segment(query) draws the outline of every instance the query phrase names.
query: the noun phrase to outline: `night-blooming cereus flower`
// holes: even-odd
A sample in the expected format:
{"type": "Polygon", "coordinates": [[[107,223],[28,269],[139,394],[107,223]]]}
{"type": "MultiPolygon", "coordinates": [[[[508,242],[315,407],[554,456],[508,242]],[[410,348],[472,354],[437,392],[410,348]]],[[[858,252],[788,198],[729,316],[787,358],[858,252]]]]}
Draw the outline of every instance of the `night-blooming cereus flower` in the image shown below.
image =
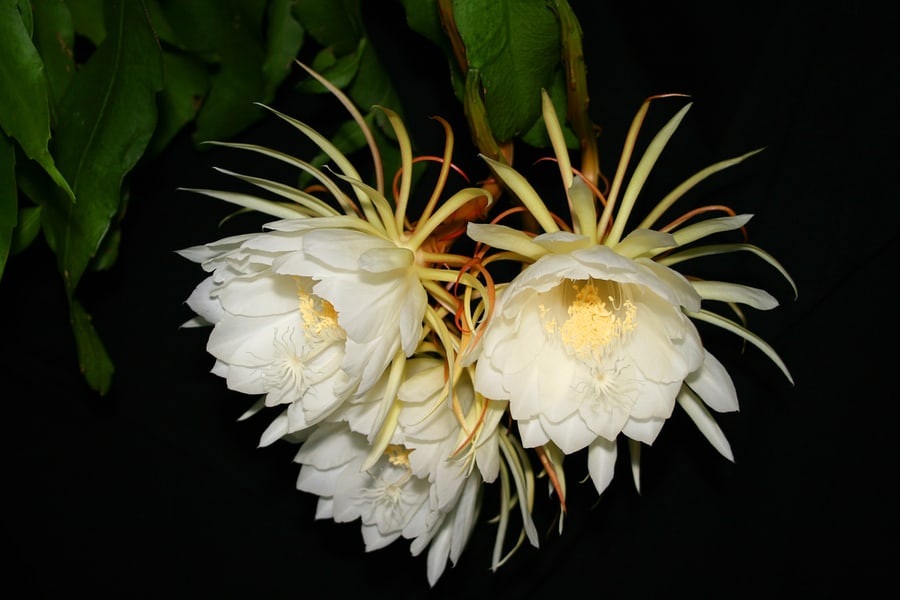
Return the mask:
{"type": "MultiPolygon", "coordinates": [[[[278,201],[248,194],[214,190],[191,190],[281,218],[266,225],[262,233],[235,237],[180,252],[212,273],[192,294],[188,303],[199,315],[191,324],[213,324],[207,350],[217,359],[213,372],[226,378],[230,389],[265,396],[265,405],[288,404],[286,415],[263,439],[263,445],[317,423],[346,400],[365,395],[394,363],[401,374],[404,359],[413,355],[426,335],[436,335],[450,348],[441,319],[458,306],[444,284],[482,287],[472,275],[451,268],[464,266],[471,258],[431,252],[430,235],[459,207],[490,195],[480,188],[465,188],[436,206],[451,165],[446,159],[438,188],[418,221],[411,224],[406,214],[411,185],[412,156],[409,138],[397,114],[382,108],[399,139],[402,167],[399,188],[395,189],[393,206],[384,195],[379,153],[360,113],[339,90],[310,71],[340,98],[367,135],[376,165],[377,183],[369,187],[349,160],[329,141],[301,121],[271,111],[310,138],[333,163],[337,172],[329,174],[309,163],[267,148],[246,144],[221,144],[254,152],[288,163],[308,174],[330,195],[324,200],[306,191],[266,179],[222,171],[287,201],[278,201]]],[[[383,401],[388,404],[402,378],[394,377],[383,401]]],[[[453,146],[448,132],[448,149],[453,146]]]]}
{"type": "Polygon", "coordinates": [[[290,431],[299,431],[320,420],[337,407],[343,397],[336,391],[346,388],[349,377],[340,367],[345,356],[346,333],[338,323],[334,306],[312,292],[315,281],[309,277],[281,272],[273,267],[273,262],[297,251],[294,239],[277,233],[263,235],[241,236],[182,251],[183,256],[201,263],[211,274],[191,294],[187,303],[198,315],[193,324],[213,324],[213,328],[206,347],[216,360],[212,372],[225,378],[229,388],[247,394],[262,395],[266,406],[288,404],[291,416],[290,431]]]}
{"type": "MultiPolygon", "coordinates": [[[[778,303],[765,291],[732,283],[690,280],[671,267],[691,257],[742,250],[753,251],[785,273],[772,257],[749,243],[685,247],[715,233],[743,228],[751,215],[716,217],[685,226],[683,221],[703,211],[695,211],[661,229],[650,228],[675,200],[704,178],[753,154],[721,162],[698,173],[668,195],[634,231],[624,237],[624,227],[647,175],[690,105],[681,110],[657,135],[636,167],[617,207],[618,195],[631,146],[627,146],[607,198],[573,174],[553,106],[544,94],[544,115],[554,146],[572,217],[571,229],[562,229],[531,185],[510,166],[487,159],[496,175],[516,194],[544,231],[535,236],[498,224],[469,224],[468,233],[476,241],[510,253],[527,266],[498,292],[496,305],[479,344],[465,360],[476,361],[475,389],[487,397],[508,400],[524,447],[542,447],[551,444],[568,454],[587,448],[589,473],[597,490],[602,493],[613,476],[619,434],[624,434],[638,450],[639,443],[652,444],[677,403],[681,405],[716,448],[731,460],[730,445],[703,404],[717,411],[737,411],[738,403],[732,379],[718,360],[704,348],[692,319],[707,321],[738,334],[759,347],[790,377],[785,367],[770,346],[736,322],[701,308],[702,300],[720,300],[768,310],[778,303]],[[595,199],[598,195],[605,205],[598,220],[595,199]]],[[[634,121],[629,138],[632,147],[649,100],[634,121]]]]}
{"type": "Polygon", "coordinates": [[[416,556],[428,547],[427,579],[433,585],[445,569],[447,562],[456,563],[471,533],[479,509],[482,481],[494,481],[499,471],[498,421],[505,410],[505,403],[488,401],[476,395],[468,375],[462,375],[455,385],[453,411],[446,410],[444,362],[435,358],[412,358],[407,365],[407,378],[401,386],[391,409],[396,426],[387,444],[381,444],[358,431],[369,431],[378,409],[377,397],[371,401],[357,401],[344,407],[345,415],[335,413],[333,420],[318,427],[298,451],[295,460],[303,465],[297,480],[298,489],[319,495],[316,518],[331,518],[338,522],[360,520],[367,551],[379,549],[401,537],[412,540],[411,551],[416,556]],[[372,446],[380,450],[372,461],[372,446]]]}

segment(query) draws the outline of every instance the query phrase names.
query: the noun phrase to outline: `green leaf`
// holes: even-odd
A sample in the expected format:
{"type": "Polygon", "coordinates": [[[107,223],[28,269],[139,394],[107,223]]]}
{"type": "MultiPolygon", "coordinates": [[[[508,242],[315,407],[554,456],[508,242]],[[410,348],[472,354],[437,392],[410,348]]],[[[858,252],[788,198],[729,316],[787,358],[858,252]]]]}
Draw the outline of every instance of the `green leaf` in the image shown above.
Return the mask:
{"type": "Polygon", "coordinates": [[[444,51],[448,56],[452,58],[452,51],[449,41],[441,23],[437,0],[401,0],[406,16],[407,25],[415,32],[425,37],[444,51]]]}
{"type": "Polygon", "coordinates": [[[110,387],[114,370],[113,364],[98,334],[91,321],[91,317],[77,300],[73,298],[70,301],[70,320],[75,336],[79,367],[86,381],[91,388],[103,395],[107,393],[110,387]]]}
{"type": "Polygon", "coordinates": [[[9,137],[16,139],[28,157],[38,162],[57,184],[74,201],[74,196],[69,184],[58,169],[48,147],[51,133],[47,83],[42,60],[33,44],[21,15],[13,0],[0,0],[0,56],[4,57],[0,62],[0,89],[4,90],[0,97],[0,125],[9,137]]]}
{"type": "Polygon", "coordinates": [[[365,34],[361,12],[360,0],[304,0],[293,5],[293,13],[299,22],[311,37],[322,46],[326,48],[332,48],[336,56],[341,56],[355,52],[359,41],[365,34]]]}
{"type": "MultiPolygon", "coordinates": [[[[311,65],[312,69],[321,75],[335,86],[341,89],[347,88],[356,76],[359,70],[364,40],[360,40],[358,51],[338,57],[330,46],[317,53],[311,65]]],[[[317,94],[330,93],[326,87],[313,77],[309,77],[297,84],[296,89],[302,93],[317,94]]]]}
{"type": "Polygon", "coordinates": [[[34,24],[33,19],[32,4],[30,0],[17,0],[16,6],[21,15],[23,23],[27,32],[29,37],[32,37],[34,32],[34,24]]]}
{"type": "Polygon", "coordinates": [[[266,0],[192,0],[188,2],[172,0],[166,1],[160,0],[160,5],[168,23],[177,36],[178,46],[205,63],[210,75],[210,89],[197,115],[194,142],[229,139],[260,118],[263,113],[254,102],[269,103],[262,66],[265,61],[264,23],[267,4],[266,0]]]}
{"type": "Polygon", "coordinates": [[[61,106],[60,121],[54,138],[53,149],[61,170],[71,182],[77,198],[77,203],[62,203],[53,198],[44,198],[44,230],[49,244],[56,254],[60,270],[64,276],[68,295],[72,295],[86,267],[96,251],[119,207],[123,179],[142,156],[156,123],[155,92],[161,88],[161,64],[159,48],[141,5],[132,1],[112,0],[107,4],[106,23],[107,37],[72,81],[61,106]]]}
{"type": "Polygon", "coordinates": [[[296,2],[292,0],[272,0],[268,8],[267,17],[268,26],[266,36],[265,59],[262,66],[264,80],[265,98],[273,98],[280,85],[291,71],[294,62],[302,46],[304,39],[304,29],[296,19],[292,10],[296,2]]]}
{"type": "Polygon", "coordinates": [[[449,67],[452,87],[458,100],[462,101],[464,94],[465,77],[461,71],[448,36],[441,21],[438,0],[401,0],[405,11],[407,23],[410,29],[423,36],[437,46],[445,54],[449,67]]]}
{"type": "MultiPolygon", "coordinates": [[[[378,56],[372,44],[368,43],[367,38],[363,38],[358,74],[348,89],[348,94],[354,102],[361,110],[366,111],[377,105],[387,107],[402,116],[403,110],[400,100],[389,76],[378,56]]],[[[381,110],[376,112],[376,121],[380,127],[390,138],[394,138],[393,131],[381,110]]]]}
{"type": "Polygon", "coordinates": [[[63,0],[43,0],[33,4],[35,22],[34,43],[43,61],[49,91],[51,114],[55,119],[58,106],[75,72],[74,47],[75,32],[70,11],[63,0]]]}
{"type": "MultiPolygon", "coordinates": [[[[362,49],[365,44],[365,39],[361,38],[356,52],[339,56],[335,55],[332,47],[326,48],[317,53],[312,63],[311,67],[335,86],[341,89],[346,90],[359,72],[362,55],[362,49]]],[[[309,78],[297,84],[297,89],[302,92],[318,94],[330,94],[331,91],[314,78],[309,78]]]]}
{"type": "MultiPolygon", "coordinates": [[[[579,147],[579,140],[565,121],[567,93],[564,73],[560,70],[556,72],[552,86],[547,90],[550,96],[559,121],[562,126],[564,138],[569,149],[575,149],[579,147]]],[[[533,126],[526,132],[520,136],[523,142],[537,148],[548,148],[551,144],[547,130],[542,116],[540,116],[533,126]]]]}
{"type": "Polygon", "coordinates": [[[169,144],[178,133],[195,119],[209,90],[209,74],[205,65],[196,58],[177,52],[165,50],[162,52],[164,76],[164,87],[158,97],[158,123],[152,139],[145,154],[155,157],[169,144]]]}
{"type": "Polygon", "coordinates": [[[41,210],[40,206],[30,206],[19,209],[16,227],[13,232],[12,242],[10,248],[10,255],[12,256],[20,253],[30,246],[37,237],[40,232],[41,216],[41,210]]]}
{"type": "Polygon", "coordinates": [[[107,35],[104,14],[104,4],[105,0],[65,0],[71,13],[75,31],[89,40],[96,46],[100,45],[107,35]]]}
{"type": "Polygon", "coordinates": [[[163,86],[160,51],[142,5],[130,0],[111,0],[105,4],[105,38],[71,82],[60,108],[60,119],[52,147],[61,170],[71,182],[77,198],[77,203],[64,202],[59,194],[40,197],[45,237],[56,255],[59,269],[63,276],[80,365],[89,386],[102,394],[109,389],[113,370],[111,362],[85,310],[75,297],[75,290],[85,270],[98,251],[108,232],[112,220],[120,210],[123,180],[141,157],[154,130],[156,122],[155,94],[163,86]]]}
{"type": "Polygon", "coordinates": [[[484,101],[492,131],[497,141],[508,141],[527,132],[540,116],[541,108],[540,90],[550,88],[560,61],[559,21],[544,0],[499,0],[495,2],[485,2],[478,0],[454,0],[453,7],[456,25],[465,46],[468,66],[479,70],[484,88],[484,101]]]}
{"type": "Polygon", "coordinates": [[[17,220],[17,211],[18,195],[15,177],[15,154],[13,144],[6,136],[0,135],[0,280],[3,274],[12,243],[13,233],[17,220]]]}

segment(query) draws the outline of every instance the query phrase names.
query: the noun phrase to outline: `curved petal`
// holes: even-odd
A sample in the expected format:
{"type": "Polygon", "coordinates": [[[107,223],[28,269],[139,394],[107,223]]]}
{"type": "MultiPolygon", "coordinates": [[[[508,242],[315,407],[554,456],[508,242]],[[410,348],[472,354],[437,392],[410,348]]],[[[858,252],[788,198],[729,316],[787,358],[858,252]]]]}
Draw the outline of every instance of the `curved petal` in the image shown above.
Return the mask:
{"type": "Polygon", "coordinates": [[[588,467],[590,476],[594,484],[598,494],[602,494],[613,479],[617,454],[617,444],[616,440],[608,440],[604,438],[598,438],[588,446],[588,467]]]}
{"type": "Polygon", "coordinates": [[[685,379],[685,383],[711,408],[719,412],[731,412],[740,410],[735,386],[729,374],[723,365],[708,351],[704,350],[704,360],[702,365],[685,379]]]}
{"type": "Polygon", "coordinates": [[[734,461],[733,454],[729,443],[722,430],[698,398],[686,386],[677,397],[678,403],[685,411],[701,432],[718,452],[730,461],[734,461]]]}

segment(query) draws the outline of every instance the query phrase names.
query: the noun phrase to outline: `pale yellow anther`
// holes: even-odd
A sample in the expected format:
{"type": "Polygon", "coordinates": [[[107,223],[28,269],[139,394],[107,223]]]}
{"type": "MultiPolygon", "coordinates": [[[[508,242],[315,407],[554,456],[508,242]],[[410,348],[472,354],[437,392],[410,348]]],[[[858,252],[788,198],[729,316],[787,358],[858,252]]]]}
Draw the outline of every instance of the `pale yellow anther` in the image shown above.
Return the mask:
{"type": "MultiPolygon", "coordinates": [[[[601,298],[599,286],[596,282],[589,280],[581,284],[572,284],[577,294],[567,310],[568,318],[559,329],[560,338],[564,345],[579,358],[586,360],[597,359],[603,356],[612,344],[624,339],[636,326],[636,307],[630,299],[624,298],[616,301],[613,295],[606,293],[606,300],[601,298]]],[[[600,282],[600,286],[605,287],[613,286],[617,296],[620,291],[620,284],[613,282],[600,282]]]]}
{"type": "Polygon", "coordinates": [[[410,466],[408,455],[412,452],[412,449],[408,449],[401,445],[395,444],[391,444],[386,447],[384,454],[387,455],[389,463],[396,466],[403,466],[409,468],[410,466]]]}
{"type": "Polygon", "coordinates": [[[312,337],[316,339],[328,340],[339,339],[343,337],[344,333],[337,320],[337,313],[332,304],[326,300],[314,296],[305,290],[302,286],[298,285],[298,308],[307,337],[312,337]]]}

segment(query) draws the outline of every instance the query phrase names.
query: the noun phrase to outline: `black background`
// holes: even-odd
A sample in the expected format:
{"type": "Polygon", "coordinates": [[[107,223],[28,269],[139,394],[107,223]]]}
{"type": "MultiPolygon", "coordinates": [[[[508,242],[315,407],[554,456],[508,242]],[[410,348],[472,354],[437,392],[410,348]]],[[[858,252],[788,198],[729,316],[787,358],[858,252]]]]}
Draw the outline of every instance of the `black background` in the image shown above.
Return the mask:
{"type": "MultiPolygon", "coordinates": [[[[245,166],[246,157],[223,151],[196,152],[185,135],[162,156],[137,168],[119,261],[111,271],[86,278],[82,297],[117,366],[112,392],[101,399],[87,389],[78,373],[62,287],[50,253],[41,242],[11,260],[0,286],[5,504],[2,520],[7,584],[28,598],[80,593],[122,597],[200,596],[278,598],[364,593],[373,597],[549,597],[580,592],[604,598],[834,596],[893,588],[897,558],[897,321],[893,297],[898,263],[898,23],[890,9],[780,1],[731,5],[572,2],[584,28],[593,120],[600,124],[603,168],[613,171],[630,119],[646,96],[666,92],[690,93],[695,103],[647,187],[652,198],[707,164],[765,145],[767,151],[695,191],[694,203],[726,203],[739,212],[751,212],[750,240],[775,255],[795,278],[801,292],[795,301],[787,284],[752,256],[735,258],[733,279],[768,288],[783,304],[772,312],[752,312],[750,326],[777,349],[796,379],[792,387],[755,347],[742,352],[737,338],[704,329],[708,345],[733,373],[742,411],[719,418],[735,452],[735,464],[720,457],[678,410],[643,457],[643,488],[637,495],[622,457],[613,484],[599,502],[572,460],[569,512],[562,536],[555,533],[551,509],[538,511],[541,549],[524,546],[508,565],[489,573],[493,505],[488,497],[479,526],[460,562],[429,591],[423,557],[410,558],[406,541],[367,555],[357,525],[314,520],[315,498],[295,490],[294,447],[283,442],[261,450],[255,446],[268,417],[236,421],[252,399],[228,391],[210,371],[205,330],[178,329],[192,315],[183,302],[203,274],[174,251],[258,226],[251,220],[217,224],[232,208],[175,188],[230,185],[211,166],[245,166]]],[[[407,96],[408,124],[428,151],[439,152],[441,136],[427,116],[439,113],[457,124],[459,163],[478,172],[475,151],[465,143],[459,107],[451,97],[444,58],[404,28],[398,4],[380,1],[366,7],[382,26],[371,33],[407,96]]],[[[240,138],[292,151],[300,148],[296,133],[268,118],[240,138]]],[[[665,99],[652,107],[645,135],[682,105],[665,99]]],[[[296,111],[299,98],[286,92],[275,105],[286,112],[296,111]]]]}

